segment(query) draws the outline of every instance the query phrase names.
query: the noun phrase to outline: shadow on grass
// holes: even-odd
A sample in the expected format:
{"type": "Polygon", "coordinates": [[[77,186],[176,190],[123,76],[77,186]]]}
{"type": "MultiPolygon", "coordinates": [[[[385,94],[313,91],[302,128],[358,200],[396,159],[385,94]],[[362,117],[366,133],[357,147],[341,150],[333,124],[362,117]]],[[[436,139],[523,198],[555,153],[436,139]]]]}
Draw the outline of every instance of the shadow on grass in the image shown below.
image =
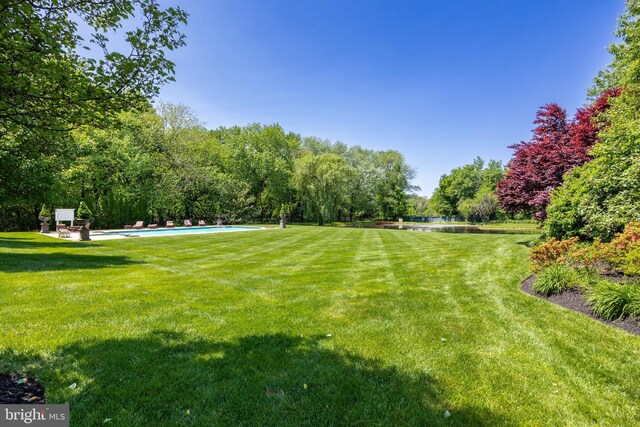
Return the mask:
{"type": "Polygon", "coordinates": [[[45,242],[44,240],[35,238],[13,237],[0,237],[0,248],[17,249],[28,249],[51,248],[85,248],[99,246],[94,243],[83,242],[83,243],[47,237],[45,242]]]}
{"type": "Polygon", "coordinates": [[[157,332],[142,338],[79,343],[58,349],[53,357],[44,360],[6,352],[0,355],[0,369],[21,370],[38,377],[45,385],[48,404],[69,401],[75,425],[98,425],[111,418],[111,425],[173,425],[178,424],[211,425],[494,425],[510,422],[485,408],[449,406],[444,399],[443,391],[435,379],[423,373],[409,374],[375,360],[330,349],[326,337],[301,338],[282,334],[245,336],[234,342],[219,342],[189,339],[177,333],[157,332]],[[69,390],[71,383],[77,383],[77,389],[69,390]],[[451,417],[445,417],[445,410],[450,410],[451,417]]]}
{"type": "Polygon", "coordinates": [[[143,262],[132,260],[125,256],[93,255],[84,254],[66,253],[0,253],[0,272],[39,272],[46,271],[96,269],[135,264],[140,264],[143,262]]]}
{"type": "Polygon", "coordinates": [[[516,244],[530,248],[534,247],[537,242],[537,239],[532,239],[528,240],[525,240],[516,242],[516,244]]]}

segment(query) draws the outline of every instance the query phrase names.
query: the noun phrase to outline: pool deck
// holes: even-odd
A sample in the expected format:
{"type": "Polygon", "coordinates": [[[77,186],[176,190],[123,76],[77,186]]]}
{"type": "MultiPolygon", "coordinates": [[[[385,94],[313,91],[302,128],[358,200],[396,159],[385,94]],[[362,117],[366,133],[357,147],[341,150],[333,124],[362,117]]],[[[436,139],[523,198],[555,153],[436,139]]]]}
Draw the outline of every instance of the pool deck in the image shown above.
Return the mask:
{"type": "MultiPolygon", "coordinates": [[[[106,231],[126,231],[123,229],[121,230],[95,230],[90,232],[90,237],[92,241],[95,240],[99,241],[102,240],[112,240],[116,239],[127,238],[127,236],[121,235],[108,235],[103,233],[106,231]]],[[[64,237],[59,237],[58,232],[53,231],[48,233],[42,233],[43,235],[58,239],[65,241],[80,241],[80,232],[70,232],[70,237],[62,238],[64,237]]]]}
{"type": "MultiPolygon", "coordinates": [[[[146,228],[138,229],[119,229],[97,230],[91,230],[90,235],[91,241],[113,240],[117,239],[132,238],[165,237],[183,235],[206,234],[216,234],[214,233],[204,233],[200,231],[202,227],[193,226],[195,227],[179,227],[167,228],[161,227],[153,229],[146,228]],[[123,232],[121,233],[141,231],[142,230],[180,230],[180,234],[152,234],[144,236],[135,235],[131,236],[124,234],[109,234],[115,232],[123,232]],[[193,232],[186,231],[192,229],[193,232]]],[[[52,231],[48,233],[43,233],[43,235],[62,240],[69,241],[80,241],[80,232],[70,232],[70,237],[63,238],[59,236],[57,231],[52,231]]],[[[245,230],[238,230],[222,231],[225,232],[239,232],[274,229],[270,227],[259,227],[251,226],[254,228],[248,228],[245,230]]],[[[223,228],[227,226],[220,227],[216,226],[206,226],[209,228],[223,228]]]]}

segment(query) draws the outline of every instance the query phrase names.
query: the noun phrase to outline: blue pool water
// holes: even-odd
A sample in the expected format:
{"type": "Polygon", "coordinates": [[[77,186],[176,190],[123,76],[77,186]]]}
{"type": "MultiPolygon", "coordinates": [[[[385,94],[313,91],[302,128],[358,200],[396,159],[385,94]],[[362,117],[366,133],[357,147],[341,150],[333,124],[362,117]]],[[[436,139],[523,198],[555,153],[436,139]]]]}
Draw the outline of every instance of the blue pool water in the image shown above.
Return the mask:
{"type": "Polygon", "coordinates": [[[150,229],[131,230],[111,231],[100,233],[106,235],[121,235],[129,237],[141,237],[164,236],[169,236],[187,234],[202,234],[209,233],[232,232],[243,231],[260,230],[262,227],[242,226],[206,226],[202,227],[196,226],[191,227],[166,228],[150,229]]]}

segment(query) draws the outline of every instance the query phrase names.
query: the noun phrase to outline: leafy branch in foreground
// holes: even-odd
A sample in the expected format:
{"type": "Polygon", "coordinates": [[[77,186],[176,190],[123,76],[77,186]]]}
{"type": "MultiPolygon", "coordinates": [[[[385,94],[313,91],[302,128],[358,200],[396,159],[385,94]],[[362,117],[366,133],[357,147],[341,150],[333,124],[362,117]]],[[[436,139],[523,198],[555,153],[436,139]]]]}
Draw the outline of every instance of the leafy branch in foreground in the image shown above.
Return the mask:
{"type": "Polygon", "coordinates": [[[185,37],[179,30],[180,24],[186,24],[187,13],[179,8],[162,9],[156,0],[75,1],[71,0],[43,0],[6,2],[0,9],[0,91],[0,137],[25,133],[49,137],[85,124],[101,125],[106,123],[114,112],[138,108],[145,105],[151,97],[157,95],[160,85],[173,80],[174,64],[165,57],[166,51],[173,50],[185,44],[185,37]],[[90,33],[86,41],[79,29],[86,27],[90,33]],[[124,28],[133,20],[140,22],[138,27],[124,28]],[[114,45],[123,46],[121,51],[111,49],[114,45]]]}

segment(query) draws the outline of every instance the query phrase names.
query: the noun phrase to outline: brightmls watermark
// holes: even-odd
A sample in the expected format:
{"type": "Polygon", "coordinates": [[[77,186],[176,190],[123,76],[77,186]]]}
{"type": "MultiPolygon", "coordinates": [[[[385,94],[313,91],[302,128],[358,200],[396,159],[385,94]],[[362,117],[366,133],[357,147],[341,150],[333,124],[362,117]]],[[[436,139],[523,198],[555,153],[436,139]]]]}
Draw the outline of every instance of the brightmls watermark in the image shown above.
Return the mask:
{"type": "Polygon", "coordinates": [[[10,404],[8,405],[0,405],[0,427],[4,427],[25,426],[25,425],[43,427],[69,427],[70,423],[69,404],[54,404],[50,405],[46,404],[22,405],[23,404],[10,404]]]}

